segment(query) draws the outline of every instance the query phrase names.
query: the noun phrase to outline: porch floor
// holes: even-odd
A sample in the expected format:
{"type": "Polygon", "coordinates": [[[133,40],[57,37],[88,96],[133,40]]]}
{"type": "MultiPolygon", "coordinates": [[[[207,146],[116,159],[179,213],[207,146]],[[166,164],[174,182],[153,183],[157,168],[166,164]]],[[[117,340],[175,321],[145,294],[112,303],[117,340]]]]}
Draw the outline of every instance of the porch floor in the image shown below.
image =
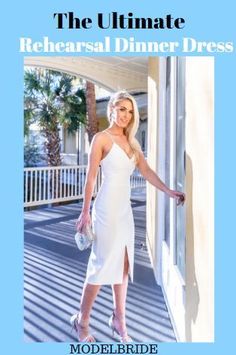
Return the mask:
{"type": "MultiPolygon", "coordinates": [[[[25,212],[25,223],[24,292],[24,341],[29,342],[77,342],[76,334],[72,332],[69,322],[70,316],[78,310],[79,303],[89,255],[89,251],[80,252],[77,248],[74,241],[74,226],[81,207],[80,203],[72,203],[67,205],[43,208],[25,212]]],[[[127,326],[131,337],[137,342],[175,342],[176,340],[161,288],[156,283],[145,243],[145,194],[135,189],[132,195],[132,206],[134,215],[136,231],[135,236],[135,253],[134,282],[129,284],[127,300],[127,326]]],[[[91,330],[97,341],[104,342],[110,342],[115,341],[108,326],[108,319],[112,312],[112,295],[110,286],[103,286],[95,302],[91,317],[91,330]]]]}

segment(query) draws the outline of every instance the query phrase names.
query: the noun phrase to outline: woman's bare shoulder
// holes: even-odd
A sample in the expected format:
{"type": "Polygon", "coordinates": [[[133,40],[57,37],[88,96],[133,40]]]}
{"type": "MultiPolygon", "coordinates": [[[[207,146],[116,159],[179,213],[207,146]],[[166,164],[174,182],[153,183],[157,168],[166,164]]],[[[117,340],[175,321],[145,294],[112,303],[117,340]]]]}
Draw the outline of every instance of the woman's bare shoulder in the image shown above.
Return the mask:
{"type": "Polygon", "coordinates": [[[101,131],[97,133],[96,133],[93,138],[92,143],[94,144],[104,146],[102,145],[106,144],[109,139],[109,138],[106,132],[105,131],[101,131]]]}

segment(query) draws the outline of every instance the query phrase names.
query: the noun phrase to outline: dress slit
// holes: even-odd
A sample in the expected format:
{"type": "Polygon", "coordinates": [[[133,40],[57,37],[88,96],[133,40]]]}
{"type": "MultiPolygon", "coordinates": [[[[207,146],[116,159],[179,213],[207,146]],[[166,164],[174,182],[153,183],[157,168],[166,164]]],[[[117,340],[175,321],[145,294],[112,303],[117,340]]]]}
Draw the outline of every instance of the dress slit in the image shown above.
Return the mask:
{"type": "Polygon", "coordinates": [[[126,256],[127,254],[128,270],[128,274],[131,280],[132,281],[133,281],[133,277],[131,269],[131,263],[129,254],[127,245],[125,245],[124,252],[124,261],[123,274],[124,276],[124,270],[125,266],[126,256]]]}

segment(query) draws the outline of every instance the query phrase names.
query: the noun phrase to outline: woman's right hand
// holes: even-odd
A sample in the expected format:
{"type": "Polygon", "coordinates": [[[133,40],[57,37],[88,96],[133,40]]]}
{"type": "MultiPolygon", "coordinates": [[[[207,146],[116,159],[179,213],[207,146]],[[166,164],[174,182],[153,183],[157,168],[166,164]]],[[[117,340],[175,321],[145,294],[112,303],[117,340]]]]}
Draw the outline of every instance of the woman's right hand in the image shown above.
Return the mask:
{"type": "Polygon", "coordinates": [[[91,220],[90,213],[88,212],[84,212],[82,211],[78,218],[76,222],[76,230],[79,232],[81,232],[86,225],[91,225],[91,220]]]}

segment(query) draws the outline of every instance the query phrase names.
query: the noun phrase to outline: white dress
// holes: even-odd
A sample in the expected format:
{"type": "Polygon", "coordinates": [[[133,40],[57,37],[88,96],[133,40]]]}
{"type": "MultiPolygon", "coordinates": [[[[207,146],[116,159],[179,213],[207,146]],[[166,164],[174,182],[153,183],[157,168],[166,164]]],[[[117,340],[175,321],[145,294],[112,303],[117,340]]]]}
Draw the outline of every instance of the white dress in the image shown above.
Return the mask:
{"type": "Polygon", "coordinates": [[[132,282],[133,280],[134,248],[134,223],[130,200],[130,176],[134,170],[135,166],[134,154],[130,159],[126,153],[119,145],[115,143],[111,135],[109,134],[113,143],[109,152],[101,162],[102,172],[102,184],[93,205],[92,214],[92,223],[96,238],[93,244],[87,268],[86,282],[99,285],[110,284],[122,284],[125,250],[127,248],[129,264],[129,274],[132,282]]]}

